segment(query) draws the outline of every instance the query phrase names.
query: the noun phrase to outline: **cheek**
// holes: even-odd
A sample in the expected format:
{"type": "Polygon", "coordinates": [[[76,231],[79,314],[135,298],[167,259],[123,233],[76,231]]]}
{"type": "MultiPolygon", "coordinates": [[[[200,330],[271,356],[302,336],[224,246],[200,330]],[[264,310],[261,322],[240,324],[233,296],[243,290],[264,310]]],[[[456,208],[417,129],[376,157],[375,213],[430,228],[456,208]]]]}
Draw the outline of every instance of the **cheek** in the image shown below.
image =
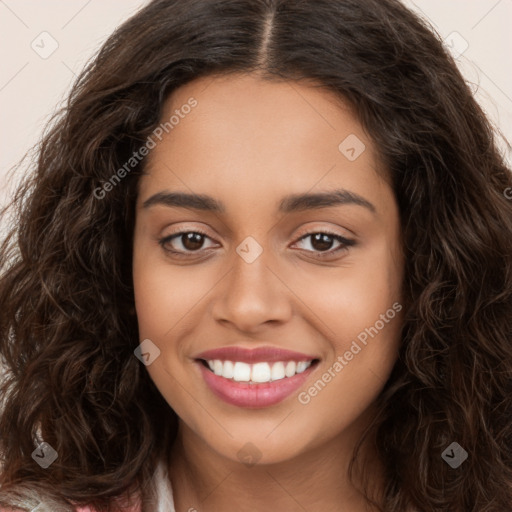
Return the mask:
{"type": "MultiPolygon", "coordinates": [[[[326,272],[301,276],[299,287],[294,287],[298,295],[304,298],[309,309],[317,319],[315,323],[318,327],[331,342],[337,353],[345,351],[352,340],[367,328],[371,327],[392,307],[393,303],[401,301],[400,291],[401,281],[400,266],[394,262],[394,255],[382,247],[365,255],[364,259],[357,257],[350,258],[344,267],[330,269],[326,272]]],[[[398,322],[390,322],[387,326],[398,322]]]]}
{"type": "Polygon", "coordinates": [[[179,328],[180,336],[193,329],[192,325],[187,327],[188,317],[193,318],[193,309],[204,295],[205,281],[198,278],[196,269],[195,273],[185,267],[172,268],[163,257],[155,256],[154,251],[146,251],[142,248],[134,252],[133,265],[133,276],[135,303],[140,339],[150,339],[159,347],[160,355],[146,369],[161,394],[178,415],[189,424],[194,424],[195,417],[190,410],[189,395],[183,391],[183,383],[188,382],[190,368],[182,363],[186,359],[179,356],[182,352],[179,337],[173,336],[179,328]],[[203,289],[199,284],[203,282],[203,289]]]}
{"type": "Polygon", "coordinates": [[[184,327],[189,317],[193,316],[195,308],[201,307],[201,302],[208,290],[212,288],[215,281],[211,275],[211,271],[192,266],[171,266],[162,255],[155,255],[156,251],[146,251],[142,250],[134,252],[133,276],[135,303],[140,334],[141,337],[153,337],[162,341],[168,338],[170,330],[179,322],[180,328],[184,327]]]}
{"type": "Polygon", "coordinates": [[[401,302],[386,300],[389,294],[383,293],[381,298],[375,299],[369,305],[368,294],[353,292],[348,298],[340,293],[332,299],[337,301],[337,307],[329,311],[329,326],[336,334],[331,339],[332,350],[314,378],[310,380],[307,386],[299,390],[296,420],[300,422],[303,436],[311,446],[316,446],[345,430],[368,410],[377,398],[385,384],[397,359],[400,342],[400,332],[402,320],[401,302]],[[323,426],[319,433],[319,422],[323,426]]]}
{"type": "Polygon", "coordinates": [[[402,320],[401,287],[401,262],[396,260],[396,251],[390,251],[387,245],[383,243],[372,251],[368,251],[364,259],[347,260],[347,268],[336,270],[336,275],[305,281],[302,293],[308,297],[308,306],[316,318],[315,324],[330,343],[330,349],[312,387],[304,390],[302,403],[320,410],[334,406],[347,414],[342,417],[355,417],[365,409],[376,397],[385,383],[397,358],[402,320]]]}

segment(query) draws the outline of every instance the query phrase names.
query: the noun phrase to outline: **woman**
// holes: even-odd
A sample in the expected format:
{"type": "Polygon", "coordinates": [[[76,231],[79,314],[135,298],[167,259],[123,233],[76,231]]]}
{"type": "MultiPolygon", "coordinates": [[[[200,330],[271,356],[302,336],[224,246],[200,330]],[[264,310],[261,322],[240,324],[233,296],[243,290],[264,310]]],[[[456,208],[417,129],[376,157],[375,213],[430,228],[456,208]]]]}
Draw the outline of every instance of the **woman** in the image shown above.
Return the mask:
{"type": "Polygon", "coordinates": [[[0,428],[3,463],[1,504],[18,509],[85,510],[262,510],[497,511],[511,510],[512,231],[511,174],[496,147],[492,129],[443,45],[418,18],[394,0],[257,1],[253,0],[154,0],[114,33],[76,83],[64,113],[42,142],[37,169],[16,194],[17,223],[2,249],[3,272],[0,291],[1,349],[8,372],[3,384],[0,428]]]}

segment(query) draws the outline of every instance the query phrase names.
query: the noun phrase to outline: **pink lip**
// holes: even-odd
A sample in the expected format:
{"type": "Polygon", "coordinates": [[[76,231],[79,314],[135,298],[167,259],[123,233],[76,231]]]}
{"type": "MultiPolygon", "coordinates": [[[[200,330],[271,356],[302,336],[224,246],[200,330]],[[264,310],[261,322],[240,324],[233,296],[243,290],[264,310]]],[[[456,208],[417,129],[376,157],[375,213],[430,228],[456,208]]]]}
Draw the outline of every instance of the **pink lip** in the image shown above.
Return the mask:
{"type": "Polygon", "coordinates": [[[214,394],[226,402],[239,407],[252,408],[261,408],[270,406],[279,403],[301,387],[310,375],[315,369],[317,365],[313,365],[309,367],[303,372],[290,377],[267,383],[251,384],[247,382],[238,382],[216,375],[204,366],[203,362],[197,362],[205,382],[214,394]]]}
{"type": "Polygon", "coordinates": [[[196,356],[195,359],[209,360],[238,361],[248,363],[290,361],[310,361],[318,357],[305,354],[274,347],[265,347],[249,349],[242,347],[233,346],[209,350],[203,352],[196,356]]]}

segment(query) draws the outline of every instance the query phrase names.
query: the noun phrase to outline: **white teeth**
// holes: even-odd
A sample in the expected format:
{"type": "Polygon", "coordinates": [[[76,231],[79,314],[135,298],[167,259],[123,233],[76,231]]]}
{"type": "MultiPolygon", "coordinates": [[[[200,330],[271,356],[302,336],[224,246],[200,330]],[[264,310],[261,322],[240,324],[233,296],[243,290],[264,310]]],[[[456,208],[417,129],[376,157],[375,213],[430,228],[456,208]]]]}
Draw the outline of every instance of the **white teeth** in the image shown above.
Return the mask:
{"type": "Polygon", "coordinates": [[[225,361],[224,363],[222,375],[225,378],[229,378],[229,379],[233,378],[234,374],[234,366],[233,362],[229,361],[225,361]]]}
{"type": "Polygon", "coordinates": [[[301,361],[297,362],[293,361],[272,363],[262,362],[251,364],[242,362],[238,362],[215,360],[208,360],[207,363],[212,372],[219,376],[239,382],[243,382],[262,383],[280,380],[286,377],[290,377],[303,372],[311,365],[312,361],[301,361]]]}
{"type": "Polygon", "coordinates": [[[309,366],[307,362],[301,361],[297,363],[296,373],[301,373],[306,370],[308,366],[309,366]]]}
{"type": "Polygon", "coordinates": [[[253,365],[251,373],[251,380],[258,383],[269,382],[271,377],[271,372],[270,365],[265,362],[261,362],[253,365]]]}
{"type": "Polygon", "coordinates": [[[271,377],[272,381],[283,379],[285,376],[285,370],[284,363],[282,362],[278,362],[273,364],[271,372],[271,377]]]}
{"type": "Polygon", "coordinates": [[[236,362],[234,365],[233,380],[239,382],[243,381],[246,382],[250,381],[251,377],[251,365],[241,362],[236,362]]]}
{"type": "Polygon", "coordinates": [[[213,363],[214,366],[213,371],[216,375],[222,376],[223,372],[223,364],[221,360],[214,360],[213,363]]]}
{"type": "Polygon", "coordinates": [[[285,369],[285,373],[286,377],[290,377],[294,375],[296,372],[296,368],[297,366],[295,362],[293,361],[289,361],[286,365],[285,369]]]}

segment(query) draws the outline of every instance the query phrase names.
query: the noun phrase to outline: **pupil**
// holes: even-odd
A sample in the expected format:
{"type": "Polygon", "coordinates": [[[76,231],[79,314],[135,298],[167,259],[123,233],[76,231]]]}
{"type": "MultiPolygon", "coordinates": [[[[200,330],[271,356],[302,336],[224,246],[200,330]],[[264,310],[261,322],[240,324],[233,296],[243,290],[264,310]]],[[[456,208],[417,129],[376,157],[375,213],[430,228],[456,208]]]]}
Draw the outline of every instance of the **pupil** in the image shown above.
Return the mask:
{"type": "Polygon", "coordinates": [[[331,248],[332,242],[331,237],[332,239],[332,235],[317,233],[318,234],[314,234],[312,238],[313,238],[312,245],[315,249],[320,250],[327,250],[331,248]]]}
{"type": "Polygon", "coordinates": [[[184,246],[187,250],[191,250],[200,249],[202,245],[203,240],[203,235],[199,233],[188,233],[184,235],[183,234],[184,240],[182,238],[182,242],[184,246]]]}

